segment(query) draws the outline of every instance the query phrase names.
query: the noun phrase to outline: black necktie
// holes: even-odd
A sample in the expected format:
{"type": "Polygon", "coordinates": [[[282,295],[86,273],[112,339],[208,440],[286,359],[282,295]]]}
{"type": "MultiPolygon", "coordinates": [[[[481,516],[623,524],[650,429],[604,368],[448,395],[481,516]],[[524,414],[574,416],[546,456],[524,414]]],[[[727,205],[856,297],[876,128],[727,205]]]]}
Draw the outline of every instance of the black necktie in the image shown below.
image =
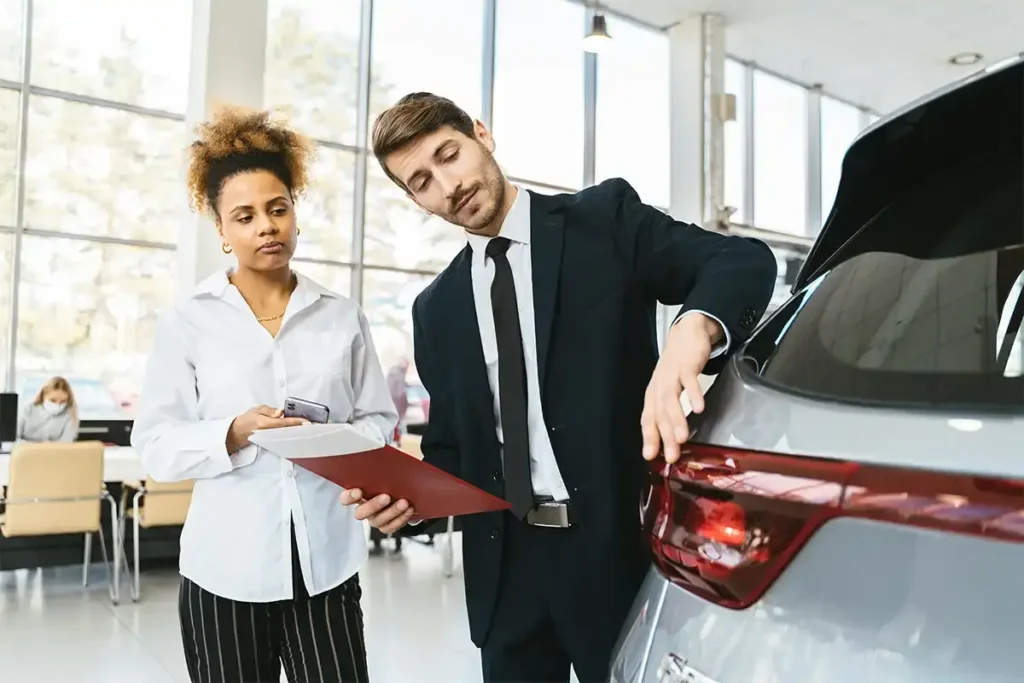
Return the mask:
{"type": "Polygon", "coordinates": [[[516,293],[511,268],[506,253],[510,245],[510,239],[498,237],[487,243],[486,253],[495,264],[495,274],[491,288],[491,297],[498,352],[499,397],[503,442],[503,459],[506,499],[512,506],[512,513],[521,520],[534,506],[528,436],[526,372],[516,293]]]}

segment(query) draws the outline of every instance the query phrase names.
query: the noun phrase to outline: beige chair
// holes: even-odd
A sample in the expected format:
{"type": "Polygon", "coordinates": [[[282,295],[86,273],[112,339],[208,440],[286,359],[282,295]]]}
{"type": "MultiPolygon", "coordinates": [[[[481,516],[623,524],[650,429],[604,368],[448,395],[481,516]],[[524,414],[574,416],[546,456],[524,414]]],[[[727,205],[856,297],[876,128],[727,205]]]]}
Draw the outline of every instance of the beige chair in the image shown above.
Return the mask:
{"type": "Polygon", "coordinates": [[[0,519],[0,534],[7,538],[82,533],[86,537],[83,565],[83,585],[87,585],[93,534],[99,534],[103,559],[107,567],[111,600],[115,605],[119,600],[119,540],[117,536],[120,524],[116,502],[104,486],[104,445],[100,442],[52,443],[15,443],[10,457],[8,486],[5,497],[1,500],[6,506],[5,514],[0,519]],[[111,511],[113,562],[108,558],[101,520],[101,503],[109,500],[111,511]]]}
{"type": "MultiPolygon", "coordinates": [[[[193,481],[162,483],[147,478],[144,482],[125,482],[122,490],[121,511],[121,538],[123,544],[125,537],[125,526],[129,517],[133,520],[133,564],[132,599],[137,602],[140,597],[140,557],[139,544],[140,528],[149,528],[184,525],[192,497],[193,481]],[[129,492],[133,489],[131,508],[127,508],[129,492]]],[[[122,545],[121,552],[127,570],[127,553],[122,545]]]]}

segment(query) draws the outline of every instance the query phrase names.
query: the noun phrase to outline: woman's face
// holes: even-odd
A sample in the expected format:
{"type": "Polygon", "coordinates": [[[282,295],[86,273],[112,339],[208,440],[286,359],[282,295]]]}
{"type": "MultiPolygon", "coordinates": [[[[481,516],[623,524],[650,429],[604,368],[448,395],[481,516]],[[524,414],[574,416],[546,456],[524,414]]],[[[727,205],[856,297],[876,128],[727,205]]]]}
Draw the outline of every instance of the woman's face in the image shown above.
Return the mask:
{"type": "Polygon", "coordinates": [[[226,180],[222,188],[217,208],[219,234],[237,258],[240,266],[256,271],[274,271],[287,266],[295,250],[297,237],[295,213],[289,190],[275,174],[264,170],[255,170],[236,175],[226,180]]]}
{"type": "Polygon", "coordinates": [[[69,399],[68,393],[60,389],[52,389],[44,394],[44,402],[48,402],[63,406],[66,405],[69,399]]]}

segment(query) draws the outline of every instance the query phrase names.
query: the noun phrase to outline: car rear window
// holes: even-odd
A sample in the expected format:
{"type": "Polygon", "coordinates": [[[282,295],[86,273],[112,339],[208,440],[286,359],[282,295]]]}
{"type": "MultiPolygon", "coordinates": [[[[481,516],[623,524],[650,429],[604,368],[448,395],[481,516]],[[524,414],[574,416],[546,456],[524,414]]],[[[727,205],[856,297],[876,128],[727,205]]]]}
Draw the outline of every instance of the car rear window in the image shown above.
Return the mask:
{"type": "Polygon", "coordinates": [[[1021,149],[1011,149],[1017,133],[1006,150],[955,160],[899,195],[851,240],[847,255],[841,249],[827,273],[815,279],[785,305],[757,332],[743,353],[765,381],[782,388],[825,398],[860,402],[979,407],[1024,411],[1024,379],[1022,375],[1024,296],[1024,183],[1021,171],[1021,149]]]}

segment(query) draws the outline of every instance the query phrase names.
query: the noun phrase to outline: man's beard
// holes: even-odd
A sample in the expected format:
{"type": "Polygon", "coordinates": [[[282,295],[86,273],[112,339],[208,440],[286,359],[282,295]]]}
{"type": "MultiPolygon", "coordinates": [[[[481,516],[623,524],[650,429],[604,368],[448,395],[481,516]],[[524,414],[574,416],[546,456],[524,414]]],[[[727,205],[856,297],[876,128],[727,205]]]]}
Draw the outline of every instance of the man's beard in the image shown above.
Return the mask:
{"type": "Polygon", "coordinates": [[[494,222],[498,216],[504,203],[505,186],[503,178],[497,163],[491,157],[483,180],[468,188],[452,200],[450,210],[445,218],[449,222],[472,232],[479,232],[494,222]],[[475,191],[482,193],[490,198],[490,202],[482,206],[476,213],[464,220],[458,215],[455,209],[462,200],[475,191]]]}

